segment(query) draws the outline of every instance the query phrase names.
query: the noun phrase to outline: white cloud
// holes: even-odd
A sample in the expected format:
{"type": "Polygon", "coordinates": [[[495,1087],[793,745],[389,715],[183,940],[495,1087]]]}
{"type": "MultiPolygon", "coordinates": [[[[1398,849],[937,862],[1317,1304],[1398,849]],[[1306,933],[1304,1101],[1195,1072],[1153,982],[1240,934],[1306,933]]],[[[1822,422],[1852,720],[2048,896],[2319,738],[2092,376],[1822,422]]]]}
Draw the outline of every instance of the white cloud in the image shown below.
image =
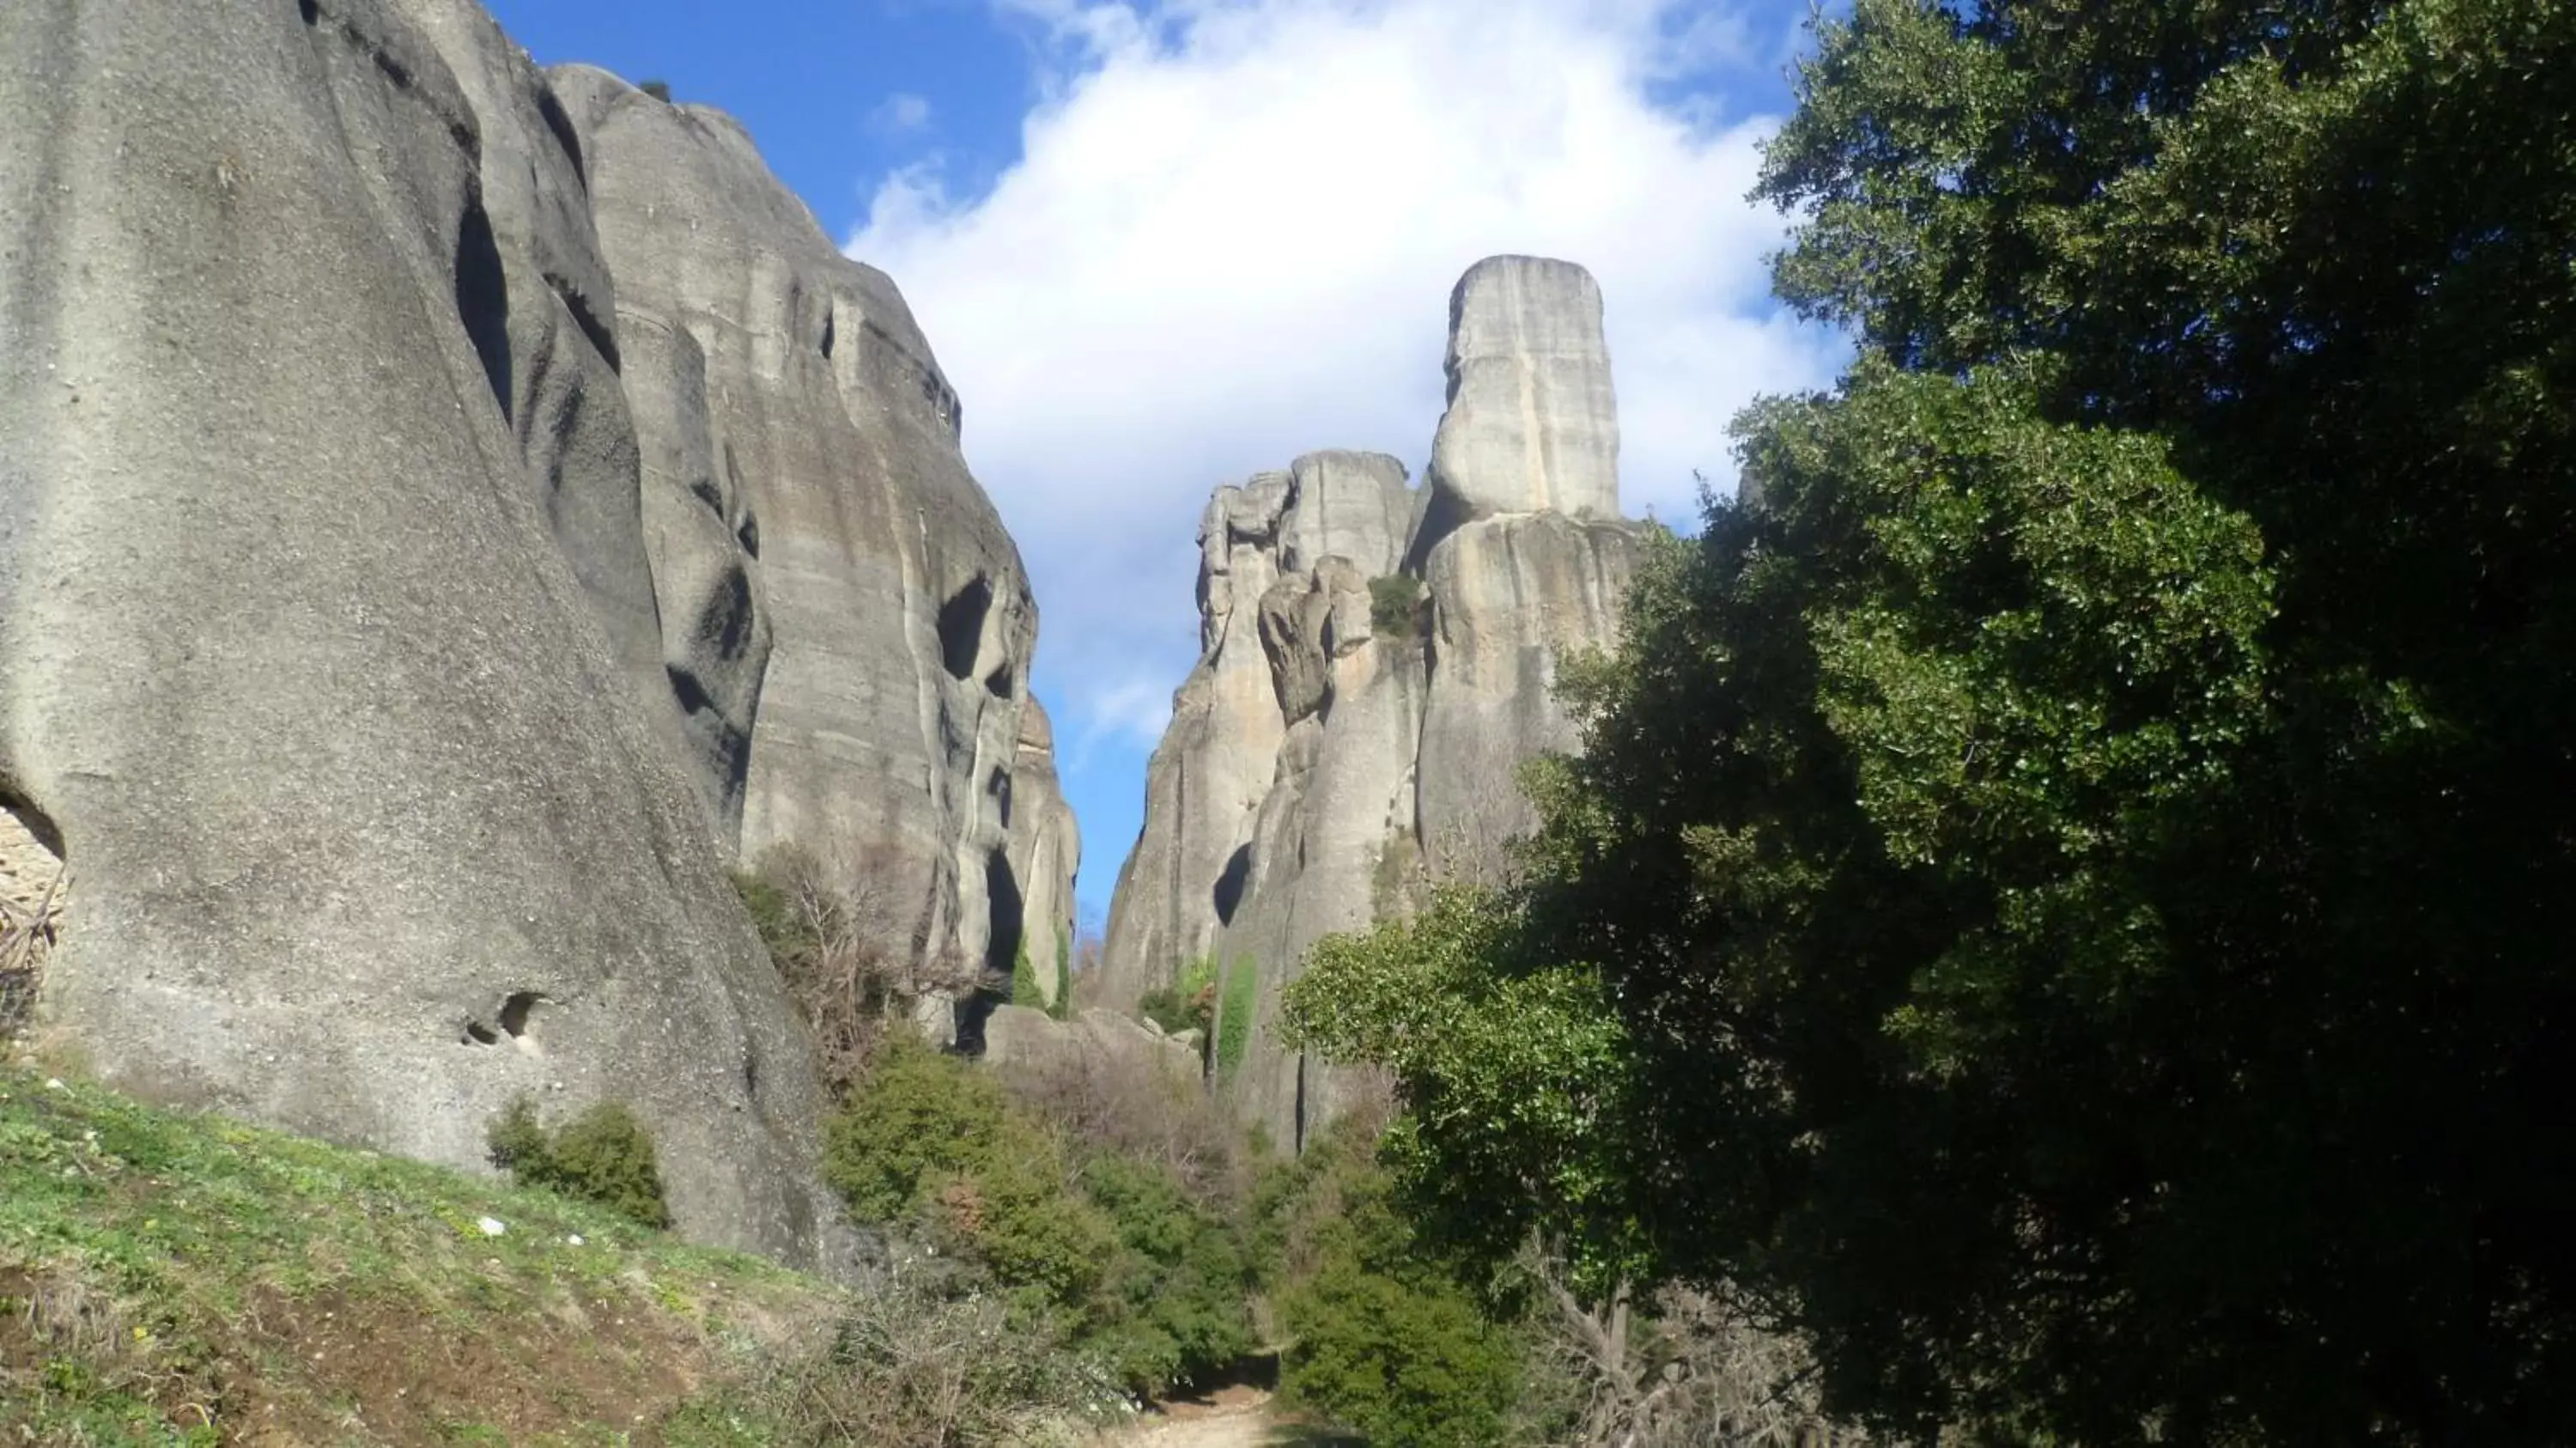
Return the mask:
{"type": "Polygon", "coordinates": [[[1778,319],[1765,296],[1764,256],[1779,243],[1779,219],[1748,200],[1768,119],[1708,120],[1743,110],[1687,82],[1711,65],[1768,65],[1786,6],[1768,0],[1757,15],[1661,0],[1173,0],[1152,9],[1079,0],[995,0],[1045,28],[1055,65],[1024,128],[1023,158],[978,199],[952,199],[932,163],[888,179],[850,249],[898,279],[965,402],[967,455],[1027,553],[1046,618],[1040,665],[1074,706],[1077,739],[1119,730],[1149,741],[1195,648],[1193,532],[1209,488],[1322,447],[1380,448],[1420,468],[1442,405],[1441,361],[1449,287],[1480,256],[1524,251],[1581,261],[1601,280],[1622,410],[1624,505],[1685,521],[1694,515],[1693,469],[1729,480],[1726,421],[1752,395],[1825,381],[1831,344],[1778,319]]]}
{"type": "Polygon", "coordinates": [[[919,95],[906,92],[891,93],[868,117],[866,124],[872,132],[889,137],[906,135],[928,129],[932,116],[932,107],[927,99],[919,95]]]}

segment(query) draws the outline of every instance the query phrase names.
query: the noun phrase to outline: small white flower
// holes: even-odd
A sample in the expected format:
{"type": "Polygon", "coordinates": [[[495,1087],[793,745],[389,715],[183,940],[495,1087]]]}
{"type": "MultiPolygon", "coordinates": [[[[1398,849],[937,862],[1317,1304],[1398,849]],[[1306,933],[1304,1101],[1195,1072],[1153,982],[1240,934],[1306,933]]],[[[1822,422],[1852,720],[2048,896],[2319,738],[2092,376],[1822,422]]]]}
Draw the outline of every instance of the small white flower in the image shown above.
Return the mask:
{"type": "Polygon", "coordinates": [[[579,1247],[585,1245],[584,1237],[577,1233],[567,1235],[566,1240],[569,1246],[579,1247]]]}
{"type": "Polygon", "coordinates": [[[478,1224],[483,1234],[489,1237],[496,1237],[505,1233],[506,1227],[504,1223],[494,1218],[487,1216],[479,1219],[478,1224]]]}

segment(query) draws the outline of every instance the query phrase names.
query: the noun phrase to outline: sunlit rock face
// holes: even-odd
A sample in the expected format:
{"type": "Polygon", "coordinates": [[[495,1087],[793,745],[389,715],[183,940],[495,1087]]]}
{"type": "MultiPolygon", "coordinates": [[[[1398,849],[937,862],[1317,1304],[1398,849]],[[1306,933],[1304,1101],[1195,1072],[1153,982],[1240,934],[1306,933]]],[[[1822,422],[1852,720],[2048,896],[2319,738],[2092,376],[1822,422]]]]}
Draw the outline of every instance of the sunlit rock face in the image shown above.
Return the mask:
{"type": "Polygon", "coordinates": [[[1055,991],[1079,846],[1028,676],[1037,618],[1015,548],[958,455],[959,404],[889,279],[840,255],[728,117],[652,99],[595,69],[540,72],[472,0],[281,0],[258,4],[29,0],[0,11],[0,901],[43,930],[41,971],[12,964],[7,1029],[33,991],[30,1038],[129,1090],[486,1171],[485,1126],[521,1096],[553,1118],[618,1099],[652,1130],[676,1220],[690,1236],[832,1267],[855,1250],[815,1170],[821,1098],[806,1037],[724,871],[786,843],[838,864],[879,902],[893,946],[1000,978],[1025,958],[1042,995],[1055,991]]]}
{"type": "Polygon", "coordinates": [[[1499,256],[1473,266],[1452,293],[1448,397],[1424,487],[1409,488],[1400,464],[1379,455],[1323,452],[1217,492],[1201,522],[1201,660],[1175,697],[1173,722],[1148,767],[1146,820],[1117,886],[1103,966],[1111,998],[1129,1001],[1205,959],[1256,978],[1248,1050],[1226,1083],[1248,1115],[1292,1143],[1339,1108],[1348,1083],[1276,1043],[1277,997],[1316,940],[1413,908],[1427,882],[1490,872],[1503,841],[1533,822],[1513,777],[1522,760],[1575,744],[1571,722],[1551,691],[1559,659],[1613,638],[1639,533],[1617,517],[1617,424],[1598,286],[1580,266],[1544,259],[1499,256]]]}
{"type": "Polygon", "coordinates": [[[814,1163],[819,1095],[803,1036],[736,898],[671,705],[615,325],[615,284],[590,218],[583,156],[549,83],[468,0],[323,0],[250,6],[50,0],[0,7],[0,645],[0,798],[59,852],[73,882],[33,1029],[114,1085],[459,1166],[484,1167],[486,1123],[521,1095],[565,1113],[598,1099],[625,1100],[653,1130],[677,1221],[693,1236],[818,1262],[835,1236],[814,1163]]]}
{"type": "Polygon", "coordinates": [[[598,232],[618,282],[619,331],[670,380],[657,406],[638,413],[665,615],[695,622],[670,638],[672,675],[699,678],[701,737],[722,742],[708,794],[720,810],[738,809],[742,858],[795,843],[867,882],[904,950],[980,967],[1002,986],[1024,953],[1042,995],[1052,997],[1068,942],[1078,844],[1054,775],[1051,731],[1028,685],[1039,620],[1016,546],[959,453],[960,404],[891,279],[843,256],[729,117],[700,107],[668,105],[594,68],[562,67],[553,76],[588,156],[598,232]],[[755,695],[726,640],[766,636],[768,650],[755,695]]]}

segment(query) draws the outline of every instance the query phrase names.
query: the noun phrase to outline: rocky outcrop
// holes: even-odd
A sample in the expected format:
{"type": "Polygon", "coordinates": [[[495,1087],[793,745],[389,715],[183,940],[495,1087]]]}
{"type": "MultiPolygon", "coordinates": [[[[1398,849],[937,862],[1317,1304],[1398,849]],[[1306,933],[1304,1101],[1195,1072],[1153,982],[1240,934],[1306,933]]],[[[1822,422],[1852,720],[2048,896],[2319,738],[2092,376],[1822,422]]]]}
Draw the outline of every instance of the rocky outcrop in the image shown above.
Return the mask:
{"type": "Polygon", "coordinates": [[[1092,1007],[1064,1021],[1027,1006],[997,1006],[986,1022],[985,1062],[996,1067],[1039,1071],[1106,1062],[1141,1065],[1179,1084],[1197,1081],[1203,1066],[1194,1040],[1166,1035],[1151,1023],[1113,1010],[1092,1007]]]}
{"type": "Polygon", "coordinates": [[[0,864],[13,917],[38,876],[60,875],[35,1026],[43,1041],[121,1087],[458,1166],[483,1166],[485,1124],[522,1095],[553,1115],[614,1097],[649,1124],[679,1225],[695,1237],[828,1264],[847,1244],[815,1169],[820,1094],[807,1042],[723,867],[782,840],[866,857],[910,891],[911,946],[984,957],[1060,941],[1076,847],[1027,675],[1036,622],[1015,551],[956,453],[957,404],[888,280],[840,258],[728,119],[651,100],[594,71],[544,76],[470,0],[303,0],[251,6],[35,0],[0,15],[0,592],[0,864]]]}
{"type": "Polygon", "coordinates": [[[1330,452],[1217,493],[1201,525],[1202,658],[1175,698],[1173,723],[1148,767],[1146,819],[1114,898],[1103,967],[1107,998],[1127,1002],[1204,957],[1258,981],[1249,1049],[1229,1084],[1246,1112],[1288,1143],[1336,1109],[1341,1083],[1274,1042],[1277,995],[1318,939],[1409,908],[1426,881],[1490,873],[1502,843],[1533,820],[1512,778],[1523,759],[1576,742],[1551,686],[1559,659],[1612,638],[1638,535],[1616,512],[1617,425],[1597,286],[1579,266],[1504,256],[1477,264],[1451,300],[1450,395],[1424,488],[1414,492],[1392,458],[1330,452]]]}
{"type": "Polygon", "coordinates": [[[898,947],[981,964],[1000,987],[1024,952],[1042,994],[1052,998],[1069,929],[1077,845],[1054,775],[1049,728],[1028,686],[1038,618],[1016,547],[959,454],[960,404],[890,279],[841,255],[804,206],[767,171],[741,128],[719,112],[664,103],[595,68],[564,67],[552,74],[586,158],[597,227],[617,284],[618,329],[656,380],[657,406],[641,408],[646,502],[665,614],[693,621],[665,656],[701,743],[707,794],[724,819],[737,815],[744,858],[789,842],[868,877],[908,936],[898,947]],[[749,667],[765,638],[766,671],[749,667]]]}
{"type": "MultiPolygon", "coordinates": [[[[1402,463],[1379,454],[1318,453],[1300,459],[1290,469],[1217,490],[1201,520],[1198,590],[1203,656],[1175,696],[1172,720],[1147,769],[1146,821],[1115,889],[1102,964],[1102,999],[1124,1005],[1210,952],[1242,904],[1249,878],[1253,820],[1277,780],[1293,697],[1304,720],[1321,705],[1322,652],[1265,645],[1264,612],[1282,618],[1291,598],[1319,595],[1312,570],[1333,559],[1337,578],[1391,574],[1400,560],[1413,504],[1402,463]]],[[[1346,602],[1336,640],[1357,648],[1369,642],[1364,581],[1356,611],[1346,602]]]]}

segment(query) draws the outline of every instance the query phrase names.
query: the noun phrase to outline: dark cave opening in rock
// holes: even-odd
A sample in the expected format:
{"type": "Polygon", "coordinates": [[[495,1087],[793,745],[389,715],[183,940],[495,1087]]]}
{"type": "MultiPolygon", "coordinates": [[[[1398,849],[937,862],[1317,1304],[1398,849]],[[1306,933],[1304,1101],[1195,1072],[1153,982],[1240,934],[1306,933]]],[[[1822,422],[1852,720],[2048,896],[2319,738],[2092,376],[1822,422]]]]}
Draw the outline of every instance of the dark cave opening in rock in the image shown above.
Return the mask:
{"type": "Polygon", "coordinates": [[[962,682],[972,679],[981,649],[982,632],[992,601],[992,586],[987,578],[979,574],[943,604],[936,619],[944,666],[952,677],[962,682]]]}
{"type": "Polygon", "coordinates": [[[1248,842],[1233,851],[1213,888],[1212,903],[1221,925],[1230,926],[1246,887],[1251,859],[1251,847],[1248,842]]]}

